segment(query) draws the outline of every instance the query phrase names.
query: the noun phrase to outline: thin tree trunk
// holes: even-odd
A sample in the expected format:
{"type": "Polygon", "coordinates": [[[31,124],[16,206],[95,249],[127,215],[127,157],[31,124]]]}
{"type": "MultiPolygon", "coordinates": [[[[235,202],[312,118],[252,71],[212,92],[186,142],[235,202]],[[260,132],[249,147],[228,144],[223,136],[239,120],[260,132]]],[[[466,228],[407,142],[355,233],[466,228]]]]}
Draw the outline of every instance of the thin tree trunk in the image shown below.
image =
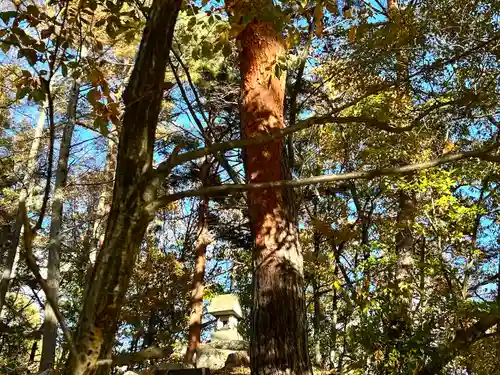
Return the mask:
{"type": "MultiPolygon", "coordinates": [[[[63,205],[68,173],[68,164],[71,144],[75,123],[76,109],[80,86],[75,82],[72,88],[71,96],[68,104],[66,124],[65,124],[60,145],[59,157],[54,190],[49,240],[49,248],[47,272],[47,281],[52,298],[56,301],[58,300],[60,272],[61,233],[63,218],[63,205]]],[[[40,372],[53,368],[55,356],[57,336],[57,319],[49,303],[47,301],[45,305],[43,332],[42,354],[39,369],[40,372]]]]}
{"type": "MultiPolygon", "coordinates": [[[[181,6],[181,0],[155,0],[151,7],[134,68],[124,96],[125,110],[119,144],[117,168],[111,209],[108,221],[104,243],[98,255],[92,275],[91,284],[86,294],[76,338],[78,357],[72,356],[68,359],[65,371],[69,375],[93,374],[97,372],[97,362],[99,358],[110,359],[119,315],[138,252],[150,219],[150,213],[144,208],[155,199],[158,186],[150,181],[153,172],[152,163],[154,150],[155,132],[162,101],[165,72],[177,16],[181,6]]],[[[108,372],[107,366],[101,366],[99,373],[108,372]]]]}
{"type": "Polygon", "coordinates": [[[343,341],[342,348],[342,352],[340,355],[337,367],[337,374],[342,374],[343,368],[343,363],[346,351],[347,339],[347,318],[345,318],[344,324],[343,341]]]}
{"type": "Polygon", "coordinates": [[[337,359],[337,334],[338,312],[338,297],[337,290],[334,286],[332,302],[332,321],[331,336],[330,359],[332,368],[335,368],[335,363],[337,359]]]}
{"type": "MultiPolygon", "coordinates": [[[[405,191],[401,189],[398,193],[399,209],[396,220],[398,227],[395,239],[396,263],[393,282],[395,289],[399,289],[402,284],[411,284],[411,270],[414,266],[413,251],[414,239],[412,233],[412,226],[415,219],[415,213],[416,199],[414,193],[405,191]]],[[[404,105],[411,99],[408,75],[408,57],[404,50],[400,48],[396,53],[396,78],[398,83],[397,92],[398,101],[404,105]]],[[[408,322],[408,313],[410,308],[412,296],[412,291],[408,287],[399,301],[396,301],[396,312],[397,316],[395,318],[400,326],[400,331],[394,339],[398,340],[403,330],[407,328],[408,322]]],[[[397,0],[388,0],[388,12],[390,17],[393,17],[394,13],[399,12],[399,5],[397,0]]],[[[410,176],[406,176],[406,180],[410,181],[410,176]]]]}
{"type": "MultiPolygon", "coordinates": [[[[254,266],[253,282],[254,291],[252,317],[251,366],[253,374],[282,374],[289,373],[297,375],[312,372],[308,352],[305,303],[303,285],[303,259],[292,207],[293,203],[287,189],[273,188],[248,192],[248,200],[252,230],[255,240],[255,246],[253,254],[254,266]]],[[[283,73],[279,79],[274,74],[276,64],[285,51],[283,42],[272,24],[253,19],[237,37],[241,43],[240,64],[242,83],[241,123],[244,137],[260,136],[284,128],[283,109],[285,81],[283,73]]],[[[259,146],[250,146],[245,149],[247,179],[251,183],[277,181],[286,178],[288,174],[284,167],[283,148],[283,139],[259,146]]]]}
{"type": "Polygon", "coordinates": [[[408,282],[410,278],[410,269],[413,265],[413,261],[412,252],[414,241],[411,229],[412,224],[414,220],[416,202],[415,197],[400,189],[399,196],[399,210],[396,221],[398,222],[399,229],[396,235],[396,247],[397,263],[395,275],[396,282],[408,282]]]}
{"type": "Polygon", "coordinates": [[[32,182],[34,176],[39,148],[40,146],[46,119],[46,110],[48,106],[47,100],[41,107],[38,121],[34,131],[33,139],[24,176],[22,182],[23,186],[20,193],[16,218],[10,239],[10,243],[8,242],[1,245],[7,250],[0,253],[5,254],[5,258],[2,263],[3,267],[0,284],[0,313],[5,303],[5,299],[10,283],[12,275],[14,271],[14,265],[18,249],[23,222],[23,213],[21,209],[26,203],[27,198],[32,194],[32,189],[34,185],[32,182]]]}
{"type": "MultiPolygon", "coordinates": [[[[103,185],[99,198],[97,208],[95,214],[96,218],[93,225],[90,241],[90,245],[88,249],[87,261],[88,261],[85,279],[85,291],[90,284],[93,268],[95,264],[96,258],[99,251],[104,242],[105,232],[105,228],[104,223],[106,223],[110,209],[112,197],[112,186],[111,182],[115,174],[117,159],[117,144],[116,140],[108,136],[106,161],[103,173],[105,181],[110,181],[110,184],[103,185]]],[[[111,133],[116,129],[113,124],[110,133],[111,133]]]]}
{"type": "MultiPolygon", "coordinates": [[[[312,277],[313,296],[314,312],[314,322],[313,326],[314,334],[314,365],[317,367],[321,367],[322,363],[320,338],[321,316],[320,296],[318,282],[319,275],[315,271],[312,277]]],[[[320,241],[321,237],[319,231],[315,229],[313,236],[314,248],[314,258],[317,263],[319,258],[320,252],[320,241]]],[[[315,200],[314,207],[314,214],[317,218],[317,203],[315,200]]]]}
{"type": "MultiPolygon", "coordinates": [[[[497,308],[500,308],[500,276],[497,279],[497,293],[496,298],[497,308]]],[[[499,251],[497,258],[497,274],[500,275],[500,250],[499,251]]],[[[500,318],[497,323],[496,330],[496,332],[500,332],[500,318]]],[[[496,345],[500,345],[500,342],[499,344],[496,345]]]]}
{"type": "MultiPolygon", "coordinates": [[[[300,57],[300,63],[297,70],[295,83],[290,94],[289,105],[289,122],[288,126],[295,126],[296,120],[299,110],[297,100],[302,87],[303,76],[314,36],[314,19],[309,20],[308,38],[300,57]]],[[[292,171],[295,165],[295,160],[293,144],[293,134],[291,134],[287,137],[288,165],[292,171]]],[[[318,4],[317,6],[322,6],[322,4],[318,4]]]]}
{"type": "Polygon", "coordinates": [[[148,320],[146,332],[143,341],[142,348],[143,350],[153,345],[155,340],[156,334],[157,333],[156,326],[158,322],[157,317],[157,313],[153,312],[149,318],[148,320]]]}
{"type": "Polygon", "coordinates": [[[189,324],[188,345],[184,361],[187,363],[193,363],[195,354],[199,346],[201,339],[201,334],[203,306],[204,283],[206,256],[206,250],[210,240],[208,230],[207,218],[209,203],[209,198],[205,196],[200,201],[198,217],[198,234],[196,242],[196,249],[195,272],[192,282],[191,301],[191,312],[189,324]]]}

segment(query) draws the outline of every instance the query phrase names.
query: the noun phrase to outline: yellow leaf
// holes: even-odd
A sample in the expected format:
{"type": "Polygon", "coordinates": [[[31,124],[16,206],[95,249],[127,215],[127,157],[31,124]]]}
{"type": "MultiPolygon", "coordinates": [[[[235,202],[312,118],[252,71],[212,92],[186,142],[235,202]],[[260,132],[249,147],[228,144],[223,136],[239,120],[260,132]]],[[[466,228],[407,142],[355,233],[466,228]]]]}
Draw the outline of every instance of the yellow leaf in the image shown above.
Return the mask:
{"type": "Polygon", "coordinates": [[[446,153],[453,151],[456,147],[454,143],[452,141],[448,141],[444,147],[444,148],[443,152],[446,153]]]}

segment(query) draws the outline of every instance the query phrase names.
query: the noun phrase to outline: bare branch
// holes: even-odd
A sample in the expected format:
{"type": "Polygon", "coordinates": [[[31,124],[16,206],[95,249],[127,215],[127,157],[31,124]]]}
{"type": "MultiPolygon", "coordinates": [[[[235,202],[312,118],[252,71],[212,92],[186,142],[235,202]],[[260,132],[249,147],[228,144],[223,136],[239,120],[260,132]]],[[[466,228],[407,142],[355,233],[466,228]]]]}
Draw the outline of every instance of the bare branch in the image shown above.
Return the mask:
{"type": "MultiPolygon", "coordinates": [[[[499,146],[495,145],[480,150],[446,154],[438,158],[425,162],[395,167],[374,169],[369,171],[360,171],[341,174],[334,174],[318,176],[297,180],[285,180],[268,182],[251,184],[230,184],[208,187],[192,190],[183,191],[165,196],[147,206],[146,210],[151,213],[162,207],[166,206],[170,203],[187,197],[202,196],[206,195],[213,196],[252,190],[260,189],[284,187],[297,187],[322,183],[329,183],[348,180],[369,179],[384,176],[409,173],[422,170],[465,159],[476,158],[487,160],[500,161],[500,159],[488,154],[499,146]]],[[[242,141],[233,141],[240,145],[242,141]]],[[[179,158],[185,155],[190,153],[180,154],[179,158]]],[[[287,128],[282,131],[284,131],[291,128],[287,128]]]]}
{"type": "Polygon", "coordinates": [[[242,148],[247,146],[261,144],[281,139],[288,135],[308,128],[314,125],[321,125],[333,123],[365,123],[371,125],[380,129],[398,133],[406,131],[414,127],[395,128],[385,122],[372,118],[360,116],[355,116],[337,117],[333,115],[324,115],[310,118],[299,122],[295,125],[282,129],[278,129],[271,133],[265,136],[255,137],[245,139],[235,140],[214,144],[210,146],[187,152],[171,157],[166,161],[160,164],[156,170],[156,173],[164,176],[166,171],[170,171],[174,167],[189,161],[204,157],[208,155],[226,151],[237,148],[242,148]]]}
{"type": "MultiPolygon", "coordinates": [[[[175,67],[170,58],[168,61],[182,96],[194,121],[198,128],[207,146],[211,146],[213,144],[212,140],[214,133],[212,130],[203,110],[201,102],[194,86],[192,82],[187,68],[177,54],[172,51],[175,56],[183,68],[188,78],[189,83],[196,99],[199,110],[210,132],[210,135],[206,132],[193,107],[182,84],[182,83],[175,67]]],[[[225,157],[220,153],[214,153],[215,157],[226,171],[235,184],[240,183],[240,179],[238,175],[231,166],[225,157]]]]}

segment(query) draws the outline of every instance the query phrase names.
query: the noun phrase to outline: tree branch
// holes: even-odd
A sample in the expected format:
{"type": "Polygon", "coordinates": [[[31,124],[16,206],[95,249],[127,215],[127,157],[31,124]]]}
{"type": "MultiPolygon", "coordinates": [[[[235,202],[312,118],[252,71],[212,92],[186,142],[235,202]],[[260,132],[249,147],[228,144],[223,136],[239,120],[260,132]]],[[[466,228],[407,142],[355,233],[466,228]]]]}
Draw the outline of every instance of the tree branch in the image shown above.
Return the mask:
{"type": "Polygon", "coordinates": [[[32,252],[32,247],[33,235],[28,218],[25,205],[22,203],[22,212],[24,223],[24,238],[25,256],[27,265],[44,292],[45,296],[59,323],[70,348],[72,355],[77,356],[77,351],[72,338],[72,335],[65,321],[64,317],[58,308],[57,301],[54,300],[50,292],[50,288],[47,283],[42,277],[35,258],[32,252]]]}
{"type": "Polygon", "coordinates": [[[486,331],[496,324],[499,318],[495,315],[486,315],[471,326],[456,331],[454,340],[440,350],[437,350],[431,360],[416,373],[416,375],[432,375],[440,373],[442,369],[462,351],[469,347],[475,342],[485,337],[486,331]]]}
{"type": "Polygon", "coordinates": [[[42,227],[50,194],[53,164],[54,146],[55,135],[54,104],[49,82],[42,78],[41,78],[47,92],[48,113],[49,125],[49,139],[48,146],[49,148],[48,153],[47,166],[48,164],[46,181],[44,190],[44,194],[40,211],[39,217],[33,229],[34,232],[38,231],[42,227]]]}
{"type": "MultiPolygon", "coordinates": [[[[446,154],[438,158],[425,162],[395,167],[374,169],[369,171],[360,171],[341,174],[335,174],[316,176],[299,180],[285,180],[268,182],[251,184],[228,184],[178,192],[165,196],[150,204],[145,208],[148,212],[153,213],[158,209],[178,200],[189,197],[209,195],[207,196],[213,196],[260,189],[284,187],[298,187],[322,183],[330,183],[340,181],[364,179],[372,179],[377,177],[408,173],[422,170],[465,159],[476,158],[487,160],[500,161],[500,159],[489,154],[488,153],[499,146],[495,145],[480,150],[446,154]]],[[[184,155],[197,153],[208,149],[203,149],[178,155],[181,159],[184,155]]],[[[241,145],[242,141],[233,141],[241,145]]],[[[281,133],[291,128],[285,128],[281,133]]],[[[179,159],[174,157],[174,162],[179,159]]]]}
{"type": "MultiPolygon", "coordinates": [[[[192,105],[188,98],[177,71],[170,58],[167,60],[170,66],[182,96],[194,121],[196,124],[207,146],[211,146],[213,143],[212,139],[214,135],[209,123],[204,113],[201,102],[191,80],[188,70],[176,53],[172,51],[174,55],[181,65],[187,75],[189,83],[196,99],[199,110],[211,134],[207,134],[192,105]]],[[[220,153],[214,153],[215,157],[226,171],[233,181],[236,184],[240,183],[240,179],[238,175],[234,170],[225,157],[220,153]]]]}
{"type": "Polygon", "coordinates": [[[160,348],[155,346],[152,346],[136,353],[131,353],[118,355],[114,355],[111,359],[105,359],[97,361],[97,366],[101,366],[105,365],[110,366],[121,366],[138,363],[141,363],[151,359],[160,359],[169,357],[173,352],[173,347],[160,348]]]}
{"type": "Polygon", "coordinates": [[[387,123],[372,118],[360,116],[355,116],[337,117],[333,115],[324,115],[310,118],[299,122],[295,125],[282,129],[278,129],[268,135],[224,142],[211,145],[206,147],[191,151],[182,153],[172,157],[160,164],[156,169],[156,174],[162,176],[166,176],[170,170],[176,166],[208,155],[226,151],[237,148],[242,148],[248,146],[266,143],[283,138],[288,135],[308,128],[314,125],[321,125],[333,123],[366,123],[383,130],[390,130],[397,133],[409,130],[413,127],[394,128],[387,123]]]}
{"type": "MultiPolygon", "coordinates": [[[[290,95],[289,104],[290,111],[289,112],[289,126],[295,125],[298,110],[297,109],[297,98],[302,86],[303,77],[308,55],[309,55],[314,35],[314,25],[317,23],[314,15],[313,17],[309,22],[308,35],[306,44],[300,56],[300,61],[294,86],[290,95]]],[[[288,156],[289,168],[292,170],[294,166],[293,134],[290,134],[287,140],[288,156]]],[[[316,15],[317,12],[313,11],[313,14],[316,15]]],[[[316,6],[321,6],[321,4],[317,4],[316,6]]]]}

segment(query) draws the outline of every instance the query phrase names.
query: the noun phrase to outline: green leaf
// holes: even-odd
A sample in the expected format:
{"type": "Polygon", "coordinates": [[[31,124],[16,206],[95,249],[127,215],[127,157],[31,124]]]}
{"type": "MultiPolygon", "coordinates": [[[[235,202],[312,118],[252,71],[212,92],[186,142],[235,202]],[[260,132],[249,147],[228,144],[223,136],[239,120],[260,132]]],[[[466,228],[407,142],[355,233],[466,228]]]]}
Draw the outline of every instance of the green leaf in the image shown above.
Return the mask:
{"type": "Polygon", "coordinates": [[[200,51],[199,48],[194,48],[192,51],[192,57],[194,60],[198,60],[200,56],[199,55],[200,51]]]}
{"type": "Polygon", "coordinates": [[[17,13],[16,11],[8,11],[4,12],[0,12],[0,18],[3,22],[7,24],[10,20],[12,18],[16,17],[17,13]]]}
{"type": "Polygon", "coordinates": [[[275,67],[275,76],[278,78],[280,78],[282,73],[282,70],[279,64],[276,64],[275,67]]]}
{"type": "Polygon", "coordinates": [[[181,40],[183,44],[187,44],[191,41],[192,37],[192,34],[188,33],[189,34],[184,34],[181,38],[181,40]]]}
{"type": "Polygon", "coordinates": [[[61,63],[60,68],[61,68],[61,72],[63,76],[64,77],[66,78],[68,74],[68,70],[67,66],[63,63],[61,63]]]}
{"type": "Polygon", "coordinates": [[[11,46],[9,44],[5,43],[1,43],[0,45],[0,49],[1,48],[3,52],[7,54],[9,51],[11,46]]]}
{"type": "Polygon", "coordinates": [[[96,22],[94,26],[96,27],[100,27],[104,25],[106,23],[106,19],[100,19],[100,20],[96,22]]]}
{"type": "Polygon", "coordinates": [[[38,17],[40,15],[40,11],[39,10],[36,6],[32,5],[28,5],[26,9],[29,14],[35,17],[38,17]]]}
{"type": "Polygon", "coordinates": [[[37,102],[43,102],[45,98],[45,93],[41,90],[33,90],[31,93],[32,98],[37,102]]]}
{"type": "Polygon", "coordinates": [[[203,43],[201,51],[203,57],[208,58],[212,57],[212,53],[211,46],[210,44],[205,42],[206,43],[203,43]]]}
{"type": "Polygon", "coordinates": [[[16,99],[19,100],[23,98],[30,93],[31,88],[28,86],[22,86],[20,87],[19,87],[16,93],[16,99]]]}
{"type": "Polygon", "coordinates": [[[213,53],[216,53],[220,51],[224,46],[224,42],[220,40],[221,41],[218,41],[215,45],[213,49],[213,53]]]}
{"type": "Polygon", "coordinates": [[[86,2],[86,3],[92,11],[95,11],[96,10],[98,5],[96,1],[94,0],[90,0],[86,2]]]}
{"type": "Polygon", "coordinates": [[[223,47],[222,52],[225,57],[229,57],[230,56],[232,52],[232,48],[230,43],[228,42],[226,42],[223,47]]]}
{"type": "Polygon", "coordinates": [[[188,26],[187,24],[188,29],[192,29],[196,24],[197,23],[197,19],[196,16],[194,16],[190,18],[188,22],[188,26]]]}
{"type": "Polygon", "coordinates": [[[35,50],[41,53],[44,53],[46,50],[46,46],[44,42],[43,41],[38,43],[32,44],[32,45],[35,50]]]}
{"type": "Polygon", "coordinates": [[[19,50],[18,55],[19,59],[21,57],[25,57],[29,63],[31,65],[35,65],[37,61],[37,51],[31,48],[23,48],[19,50]]]}
{"type": "Polygon", "coordinates": [[[113,23],[108,23],[106,27],[106,32],[110,38],[114,39],[116,37],[117,33],[115,29],[112,24],[113,23]]]}
{"type": "Polygon", "coordinates": [[[54,33],[55,29],[53,25],[52,25],[45,29],[40,32],[41,37],[44,39],[48,38],[54,33]]]}

